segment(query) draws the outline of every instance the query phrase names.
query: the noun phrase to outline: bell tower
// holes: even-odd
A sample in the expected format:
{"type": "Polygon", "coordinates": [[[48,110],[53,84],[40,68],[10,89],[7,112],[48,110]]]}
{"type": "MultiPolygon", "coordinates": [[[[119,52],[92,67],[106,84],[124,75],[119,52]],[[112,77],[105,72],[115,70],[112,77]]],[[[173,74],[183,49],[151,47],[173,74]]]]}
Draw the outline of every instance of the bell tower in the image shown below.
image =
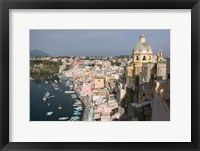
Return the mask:
{"type": "Polygon", "coordinates": [[[157,62],[161,62],[164,61],[163,53],[161,49],[158,51],[158,52],[157,62]]]}

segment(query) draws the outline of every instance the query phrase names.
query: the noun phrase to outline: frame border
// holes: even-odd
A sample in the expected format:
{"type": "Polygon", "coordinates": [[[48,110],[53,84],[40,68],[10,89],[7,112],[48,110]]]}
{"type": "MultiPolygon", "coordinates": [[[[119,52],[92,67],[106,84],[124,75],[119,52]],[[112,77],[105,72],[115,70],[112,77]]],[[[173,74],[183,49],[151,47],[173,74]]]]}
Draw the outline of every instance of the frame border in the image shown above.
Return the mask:
{"type": "Polygon", "coordinates": [[[200,21],[199,17],[200,13],[200,4],[199,0],[129,0],[83,0],[14,0],[0,0],[0,62],[0,130],[0,149],[5,151],[10,150],[14,151],[17,150],[59,150],[63,149],[70,150],[108,150],[112,149],[119,150],[138,150],[142,151],[160,149],[158,150],[173,151],[173,150],[180,151],[186,150],[199,151],[200,149],[199,129],[200,123],[200,112],[198,112],[198,108],[200,108],[200,103],[198,102],[200,97],[200,93],[198,93],[198,88],[200,85],[199,74],[200,76],[200,61],[197,59],[200,58],[199,48],[200,44],[200,21]],[[165,142],[161,143],[155,142],[143,142],[127,143],[107,142],[97,143],[99,142],[91,143],[70,142],[62,143],[46,143],[48,142],[41,143],[35,142],[33,143],[9,142],[9,9],[191,9],[191,46],[192,54],[191,71],[192,77],[191,81],[192,107],[191,112],[192,117],[191,128],[191,143],[185,142],[173,142],[175,143],[165,142]]]}

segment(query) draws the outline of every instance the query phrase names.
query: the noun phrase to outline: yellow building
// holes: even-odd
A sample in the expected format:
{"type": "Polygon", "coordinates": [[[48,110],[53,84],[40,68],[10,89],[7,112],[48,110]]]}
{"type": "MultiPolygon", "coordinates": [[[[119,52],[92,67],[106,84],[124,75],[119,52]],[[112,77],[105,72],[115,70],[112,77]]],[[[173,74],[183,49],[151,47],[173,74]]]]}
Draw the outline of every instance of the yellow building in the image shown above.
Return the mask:
{"type": "Polygon", "coordinates": [[[91,76],[93,74],[93,70],[86,70],[85,72],[85,76],[91,76]]]}
{"type": "Polygon", "coordinates": [[[152,62],[153,58],[153,55],[152,48],[146,41],[146,39],[144,35],[142,34],[139,39],[139,42],[135,47],[133,51],[133,63],[145,63],[152,62]]]}
{"type": "Polygon", "coordinates": [[[102,88],[104,88],[105,84],[105,79],[102,77],[96,77],[95,80],[95,89],[102,88]]]}
{"type": "Polygon", "coordinates": [[[142,67],[143,63],[152,63],[154,58],[153,57],[153,53],[152,48],[146,41],[146,39],[144,35],[142,34],[139,39],[139,42],[135,47],[133,51],[133,76],[136,75],[138,75],[141,71],[142,73],[142,67]]]}
{"type": "Polygon", "coordinates": [[[131,77],[133,76],[133,64],[129,64],[126,68],[127,74],[126,76],[131,77]]]}

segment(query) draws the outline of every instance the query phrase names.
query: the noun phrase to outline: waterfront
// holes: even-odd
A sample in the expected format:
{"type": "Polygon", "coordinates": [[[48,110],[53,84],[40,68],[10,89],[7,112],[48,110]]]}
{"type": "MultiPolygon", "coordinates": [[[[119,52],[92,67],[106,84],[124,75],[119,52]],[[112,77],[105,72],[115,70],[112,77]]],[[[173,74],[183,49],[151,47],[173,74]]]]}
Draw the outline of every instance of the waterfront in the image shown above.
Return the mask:
{"type": "Polygon", "coordinates": [[[160,48],[156,50],[148,43],[149,35],[147,41],[144,33],[137,37],[137,43],[133,48],[129,48],[130,52],[132,51],[132,55],[124,53],[108,55],[105,51],[102,55],[96,55],[97,51],[92,55],[87,53],[82,55],[78,52],[71,56],[68,51],[59,56],[53,56],[49,55],[43,56],[33,55],[30,60],[30,77],[34,79],[31,83],[31,108],[30,112],[32,121],[53,121],[70,119],[70,121],[145,121],[153,120],[154,121],[170,121],[170,58],[164,54],[167,53],[160,48]],[[51,95],[55,95],[55,98],[51,97],[51,95]],[[36,81],[44,81],[41,83],[36,81]]]}
{"type": "MultiPolygon", "coordinates": [[[[64,92],[69,90],[69,87],[66,86],[64,82],[60,82],[57,84],[59,88],[59,90],[54,90],[54,88],[50,82],[47,83],[43,81],[30,80],[30,121],[59,121],[58,118],[63,117],[69,117],[69,119],[73,116],[74,112],[73,103],[74,105],[74,99],[72,99],[71,94],[67,94],[64,92]],[[55,95],[55,97],[52,97],[46,101],[43,101],[43,97],[46,91],[49,91],[51,95],[55,95]],[[46,116],[47,111],[48,112],[52,112],[54,113],[50,116],[46,116]],[[62,107],[61,111],[57,109],[60,104],[62,107]],[[48,105],[49,103],[49,107],[48,105]]],[[[80,117],[81,117],[82,120],[82,114],[80,117]]]]}

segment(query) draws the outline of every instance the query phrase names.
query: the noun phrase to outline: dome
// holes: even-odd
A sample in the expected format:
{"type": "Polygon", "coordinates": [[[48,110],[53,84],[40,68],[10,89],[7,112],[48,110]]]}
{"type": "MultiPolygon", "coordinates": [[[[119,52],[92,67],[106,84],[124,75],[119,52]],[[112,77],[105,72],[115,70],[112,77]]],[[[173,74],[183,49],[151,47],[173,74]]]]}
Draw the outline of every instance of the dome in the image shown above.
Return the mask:
{"type": "Polygon", "coordinates": [[[152,52],[152,47],[147,43],[144,35],[142,34],[140,37],[140,42],[135,46],[134,51],[135,52],[137,53],[142,52],[152,52]]]}

